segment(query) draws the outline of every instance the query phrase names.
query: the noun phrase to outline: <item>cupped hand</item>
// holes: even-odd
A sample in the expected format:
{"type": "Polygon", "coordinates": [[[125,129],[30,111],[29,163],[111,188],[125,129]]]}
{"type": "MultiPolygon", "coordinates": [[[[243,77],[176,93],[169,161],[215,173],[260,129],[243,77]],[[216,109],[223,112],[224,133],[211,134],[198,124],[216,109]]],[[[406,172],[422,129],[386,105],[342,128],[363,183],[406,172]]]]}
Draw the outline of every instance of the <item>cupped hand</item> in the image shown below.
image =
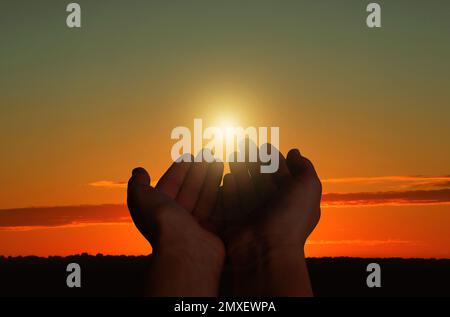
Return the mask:
{"type": "MultiPolygon", "coordinates": [[[[264,174],[260,172],[260,163],[230,163],[231,174],[225,175],[222,190],[220,219],[222,224],[221,232],[226,245],[227,253],[232,270],[247,272],[238,283],[247,278],[249,272],[255,272],[255,266],[270,263],[277,267],[276,272],[277,278],[286,279],[285,284],[302,268],[296,269],[293,274],[287,267],[295,266],[294,262],[304,266],[304,274],[300,276],[297,282],[307,286],[299,290],[291,286],[292,293],[299,295],[310,295],[311,293],[307,271],[304,262],[304,245],[307,238],[319,221],[320,215],[320,204],[322,189],[320,180],[311,162],[300,154],[299,150],[292,150],[287,154],[287,159],[272,146],[271,151],[276,151],[279,155],[279,167],[276,173],[270,174],[264,174]]],[[[272,285],[269,294],[289,294],[289,288],[282,284],[276,286],[272,285]],[[277,286],[280,292],[276,292],[277,286]]],[[[244,285],[250,293],[261,292],[258,294],[267,295],[260,285],[259,290],[249,289],[249,285],[244,285]]],[[[261,284],[263,279],[261,276],[251,281],[252,285],[261,284]]]]}
{"type": "Polygon", "coordinates": [[[183,161],[173,163],[154,188],[150,184],[150,177],[144,168],[135,168],[128,183],[127,202],[133,221],[139,230],[152,246],[154,258],[158,260],[158,269],[153,269],[154,279],[166,277],[160,284],[167,284],[167,288],[161,291],[162,285],[154,295],[175,295],[180,294],[211,295],[218,287],[214,275],[220,275],[225,254],[223,242],[213,231],[210,220],[210,216],[216,205],[216,200],[223,172],[223,163],[192,162],[192,156],[189,162],[183,161]],[[193,279],[193,285],[189,286],[186,281],[186,289],[180,289],[183,284],[177,281],[168,282],[167,274],[173,276],[179,272],[179,279],[193,279]],[[210,284],[205,286],[206,292],[200,292],[202,283],[207,284],[210,278],[210,284]],[[207,277],[195,277],[198,272],[205,272],[207,277]],[[172,268],[174,272],[164,272],[172,268]]]}

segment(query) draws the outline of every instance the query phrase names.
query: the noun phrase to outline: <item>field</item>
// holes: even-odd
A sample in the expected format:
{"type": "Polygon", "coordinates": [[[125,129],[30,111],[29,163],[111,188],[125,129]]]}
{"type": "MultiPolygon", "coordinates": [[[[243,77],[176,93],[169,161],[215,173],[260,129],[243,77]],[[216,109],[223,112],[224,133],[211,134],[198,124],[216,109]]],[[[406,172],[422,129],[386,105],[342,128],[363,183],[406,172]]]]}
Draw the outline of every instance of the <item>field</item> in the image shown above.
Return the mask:
{"type": "MultiPolygon", "coordinates": [[[[101,255],[93,256],[84,254],[68,257],[51,257],[47,258],[31,257],[0,257],[0,296],[141,296],[145,280],[145,270],[149,263],[149,258],[144,256],[135,257],[131,256],[105,256],[101,255]],[[81,267],[82,288],[70,288],[66,287],[67,265],[73,262],[78,263],[81,267]]],[[[337,296],[341,297],[354,296],[358,297],[387,296],[450,296],[450,260],[420,259],[403,259],[391,258],[383,259],[349,258],[308,258],[308,264],[315,295],[321,297],[337,296]],[[381,266],[381,288],[368,288],[366,284],[367,273],[366,266],[373,261],[381,266]]]]}

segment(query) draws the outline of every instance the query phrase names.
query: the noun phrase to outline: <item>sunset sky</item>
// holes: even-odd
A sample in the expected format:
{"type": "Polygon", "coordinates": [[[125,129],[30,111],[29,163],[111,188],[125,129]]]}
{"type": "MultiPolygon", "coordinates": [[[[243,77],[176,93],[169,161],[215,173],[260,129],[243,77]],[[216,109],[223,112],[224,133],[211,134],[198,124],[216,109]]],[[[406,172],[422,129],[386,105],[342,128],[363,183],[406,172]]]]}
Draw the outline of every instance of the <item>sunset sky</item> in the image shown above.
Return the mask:
{"type": "Polygon", "coordinates": [[[126,194],[125,184],[135,166],[144,166],[156,181],[171,163],[171,130],[179,125],[193,128],[193,118],[202,118],[206,125],[216,125],[228,119],[242,126],[276,126],[280,128],[281,151],[296,147],[314,163],[324,186],[322,219],[309,240],[306,251],[308,256],[450,257],[450,1],[376,1],[382,5],[382,29],[368,29],[365,23],[367,1],[270,1],[266,0],[190,1],[77,1],[82,7],[82,29],[67,29],[65,8],[69,1],[6,1],[1,2],[0,20],[0,255],[65,255],[84,252],[111,254],[147,254],[152,250],[131,223],[125,204],[126,194]]]}

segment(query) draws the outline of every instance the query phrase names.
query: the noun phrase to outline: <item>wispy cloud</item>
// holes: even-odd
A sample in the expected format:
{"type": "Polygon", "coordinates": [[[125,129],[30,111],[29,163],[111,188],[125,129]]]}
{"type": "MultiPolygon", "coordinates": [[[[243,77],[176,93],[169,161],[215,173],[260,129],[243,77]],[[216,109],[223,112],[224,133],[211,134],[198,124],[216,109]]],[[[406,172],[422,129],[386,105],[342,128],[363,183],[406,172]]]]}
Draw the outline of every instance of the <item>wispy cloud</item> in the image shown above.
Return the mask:
{"type": "MultiPolygon", "coordinates": [[[[95,181],[88,184],[89,186],[98,188],[113,189],[125,189],[127,186],[127,182],[125,181],[118,181],[102,180],[98,180],[100,181],[95,181]]],[[[152,180],[151,184],[152,186],[156,186],[157,182],[152,180]]]]}
{"type": "MultiPolygon", "coordinates": [[[[321,183],[328,184],[359,184],[363,185],[372,184],[381,184],[386,183],[393,184],[397,184],[398,189],[419,188],[425,189],[426,188],[450,188],[450,175],[435,176],[413,175],[410,176],[406,175],[399,175],[397,176],[384,176],[362,177],[353,177],[333,178],[323,179],[321,183]]],[[[99,181],[95,181],[88,184],[90,186],[100,188],[108,188],[112,189],[117,188],[126,188],[128,182],[124,181],[100,180],[99,181]]],[[[152,180],[152,185],[155,186],[157,182],[152,180]]]]}
{"type": "Polygon", "coordinates": [[[38,207],[15,209],[10,209],[0,210],[0,230],[6,230],[15,229],[20,230],[34,228],[36,229],[49,227],[72,226],[91,224],[108,223],[123,223],[132,221],[125,205],[85,205],[83,206],[68,206],[46,207],[38,207]]]}
{"type": "MultiPolygon", "coordinates": [[[[26,230],[50,227],[71,226],[75,226],[93,224],[105,224],[128,223],[132,220],[125,205],[85,205],[83,206],[69,206],[41,207],[0,210],[0,230],[18,230],[26,228],[26,230]]],[[[426,179],[434,182],[434,189],[418,190],[369,191],[365,192],[335,193],[327,193],[323,194],[322,203],[322,207],[340,207],[375,206],[392,205],[397,206],[420,205],[450,205],[450,188],[441,188],[449,185],[448,177],[424,177],[412,176],[407,179],[413,178],[422,181],[426,179]]],[[[91,186],[113,188],[122,188],[127,185],[123,182],[100,181],[92,183],[91,186]]],[[[401,176],[388,176],[381,179],[405,178],[401,176]]],[[[357,178],[358,181],[373,178],[357,178]]],[[[353,177],[351,181],[356,181],[353,177]]]]}
{"type": "Polygon", "coordinates": [[[450,175],[432,176],[417,175],[415,176],[387,176],[365,177],[355,177],[333,178],[321,180],[326,185],[338,185],[351,186],[354,188],[355,186],[363,188],[367,186],[372,186],[370,190],[374,190],[373,186],[377,187],[380,190],[391,190],[424,189],[450,188],[450,175]]]}
{"type": "Polygon", "coordinates": [[[435,182],[450,181],[450,175],[436,176],[425,176],[421,175],[403,176],[385,176],[363,177],[351,177],[335,178],[323,179],[322,182],[327,183],[370,183],[391,182],[422,182],[426,181],[431,182],[435,182]]]}
{"type": "Polygon", "coordinates": [[[424,181],[413,183],[409,183],[400,185],[401,188],[409,189],[418,188],[450,188],[450,181],[444,181],[432,180],[430,181],[424,181]]]}
{"type": "Polygon", "coordinates": [[[323,195],[322,202],[324,206],[338,207],[361,206],[386,205],[443,205],[450,204],[450,189],[439,189],[437,190],[420,190],[398,191],[361,192],[351,193],[328,193],[323,195]]]}
{"type": "Polygon", "coordinates": [[[307,240],[306,244],[311,245],[341,245],[364,246],[373,246],[394,245],[418,245],[419,243],[414,241],[404,240],[389,239],[385,240],[371,240],[353,239],[351,240],[307,240]]]}
{"type": "Polygon", "coordinates": [[[127,184],[127,182],[123,181],[117,181],[99,180],[101,181],[97,181],[89,183],[88,185],[93,187],[106,188],[126,188],[127,184]]]}

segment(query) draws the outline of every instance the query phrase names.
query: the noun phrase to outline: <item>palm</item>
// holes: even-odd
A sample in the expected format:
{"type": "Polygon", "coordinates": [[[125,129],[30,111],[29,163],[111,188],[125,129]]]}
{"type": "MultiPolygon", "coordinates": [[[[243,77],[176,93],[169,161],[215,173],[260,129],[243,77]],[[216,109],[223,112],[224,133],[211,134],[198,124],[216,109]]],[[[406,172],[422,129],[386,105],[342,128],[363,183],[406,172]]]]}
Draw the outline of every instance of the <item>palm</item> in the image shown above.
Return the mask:
{"type": "Polygon", "coordinates": [[[156,253],[161,248],[173,248],[181,244],[187,248],[199,249],[203,246],[214,249],[218,252],[223,252],[223,242],[211,231],[210,220],[210,215],[215,206],[217,194],[223,171],[223,163],[201,163],[179,162],[172,165],[160,180],[155,188],[150,186],[150,175],[142,168],[135,169],[128,185],[128,206],[133,220],[140,231],[152,245],[156,253]]]}
{"type": "Polygon", "coordinates": [[[225,176],[222,191],[222,216],[224,224],[222,234],[230,250],[260,241],[265,240],[278,246],[295,245],[302,246],[308,236],[314,228],[320,218],[320,208],[321,186],[319,179],[311,163],[300,155],[297,150],[288,152],[287,161],[280,153],[279,170],[274,174],[260,174],[259,165],[250,163],[230,163],[231,174],[225,176]]]}

